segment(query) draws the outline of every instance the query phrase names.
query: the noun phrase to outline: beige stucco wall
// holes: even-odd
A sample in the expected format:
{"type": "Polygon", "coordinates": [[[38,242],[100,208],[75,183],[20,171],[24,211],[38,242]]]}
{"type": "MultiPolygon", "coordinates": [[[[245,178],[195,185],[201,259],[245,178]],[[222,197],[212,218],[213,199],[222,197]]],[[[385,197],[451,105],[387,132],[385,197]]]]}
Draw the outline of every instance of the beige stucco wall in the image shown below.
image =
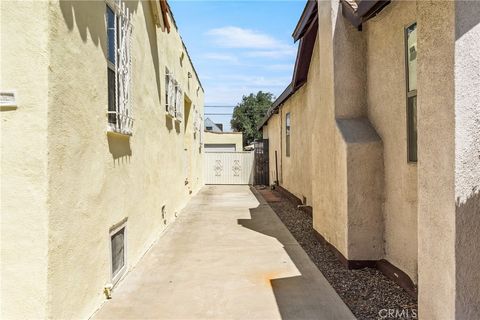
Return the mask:
{"type": "Polygon", "coordinates": [[[301,201],[305,196],[307,205],[311,205],[311,156],[310,152],[311,148],[311,128],[313,124],[308,120],[312,115],[312,111],[316,105],[308,102],[308,85],[304,85],[291,97],[286,101],[280,110],[282,121],[282,151],[281,155],[282,169],[282,181],[281,185],[292,193],[301,201]],[[286,114],[290,112],[290,156],[286,157],[286,114]]]}
{"type": "Polygon", "coordinates": [[[384,222],[384,240],[385,258],[410,276],[417,283],[417,164],[407,162],[406,89],[404,28],[416,21],[416,3],[412,1],[393,1],[376,17],[364,24],[362,33],[366,39],[367,49],[366,61],[367,87],[367,103],[368,117],[383,141],[384,149],[384,206],[383,210],[384,222]]]}
{"type": "Polygon", "coordinates": [[[442,2],[428,2],[418,1],[417,6],[420,31],[418,40],[419,54],[419,94],[418,106],[419,128],[419,172],[418,176],[419,192],[418,246],[419,258],[419,309],[421,318],[444,319],[476,319],[480,317],[480,301],[478,265],[480,261],[478,246],[480,242],[480,197],[478,191],[480,187],[480,85],[480,49],[478,39],[480,35],[480,3],[472,1],[442,2]]]}
{"type": "Polygon", "coordinates": [[[18,109],[0,112],[1,144],[0,174],[1,178],[0,212],[1,233],[0,278],[0,318],[5,319],[26,318],[45,318],[47,314],[47,249],[48,233],[47,188],[47,143],[48,65],[49,61],[48,40],[48,3],[44,1],[1,1],[0,8],[1,55],[0,60],[0,90],[16,90],[18,109]],[[29,17],[29,24],[24,24],[25,17],[29,17]],[[20,37],[20,30],[25,36],[20,37]]]}
{"type": "MultiPolygon", "coordinates": [[[[338,1],[319,1],[319,45],[314,54],[308,80],[315,90],[308,89],[308,84],[285,102],[278,113],[272,116],[264,128],[264,135],[270,142],[270,176],[274,177],[274,151],[279,149],[282,156],[279,166],[280,183],[297,196],[300,188],[288,179],[306,167],[291,169],[295,153],[293,143],[291,159],[284,159],[285,138],[284,127],[285,112],[292,112],[292,142],[296,133],[298,113],[309,114],[299,104],[318,104],[317,110],[301,123],[302,128],[311,122],[311,149],[306,148],[304,153],[311,152],[311,174],[314,216],[314,228],[349,259],[365,258],[351,253],[353,247],[366,239],[355,240],[354,229],[359,225],[355,219],[365,214],[355,215],[355,194],[373,193],[359,188],[365,180],[383,178],[382,192],[375,191],[381,203],[382,218],[378,230],[383,233],[383,247],[380,256],[361,248],[357,253],[367,253],[374,259],[385,258],[408,274],[419,287],[419,301],[420,317],[429,319],[478,318],[480,313],[479,274],[476,267],[480,262],[478,251],[480,223],[478,210],[480,201],[480,103],[479,99],[480,63],[480,3],[470,1],[393,1],[380,14],[364,24],[362,32],[357,31],[341,16],[338,1]],[[418,164],[408,164],[407,148],[404,28],[418,20],[418,164]],[[363,143],[363,149],[353,141],[339,123],[360,118],[366,116],[381,140],[382,148],[368,150],[368,144],[363,143]],[[376,167],[384,171],[383,176],[373,172],[363,174],[376,167]],[[373,161],[380,162],[374,166],[362,164],[373,161]],[[365,156],[373,156],[368,160],[355,162],[365,156]],[[319,65],[312,69],[317,60],[319,65]],[[311,101],[309,95],[316,95],[311,101]],[[375,155],[381,155],[381,162],[375,155]]],[[[352,130],[352,137],[358,138],[360,130],[352,130]]]]}
{"type": "Polygon", "coordinates": [[[174,24],[169,34],[154,25],[149,1],[128,1],[127,5],[133,13],[133,105],[134,129],[131,137],[107,133],[107,82],[105,1],[53,1],[38,3],[37,7],[17,2],[7,18],[1,20],[10,22],[13,46],[5,51],[2,38],[2,68],[4,52],[8,57],[5,64],[11,65],[9,86],[16,87],[26,106],[43,97],[43,110],[32,104],[29,114],[21,108],[7,113],[12,127],[2,126],[2,137],[11,137],[12,147],[4,150],[8,157],[2,158],[2,194],[4,177],[3,166],[10,166],[12,180],[25,175],[25,181],[7,191],[12,200],[1,204],[16,214],[7,232],[21,234],[26,221],[32,221],[32,227],[27,230],[21,242],[9,235],[1,249],[23,251],[20,245],[29,243],[28,255],[17,257],[19,269],[7,288],[9,295],[7,314],[15,318],[87,318],[104,302],[103,287],[111,281],[109,231],[113,225],[127,218],[127,265],[130,270],[177,215],[188,200],[203,184],[203,165],[199,134],[193,130],[194,108],[203,115],[203,91],[187,56],[181,62],[181,54],[186,52],[174,24]],[[177,123],[165,114],[165,69],[167,65],[186,94],[185,122],[177,123]],[[25,29],[22,19],[26,11],[39,20],[29,24],[33,30],[25,29]],[[36,55],[23,49],[30,47],[32,39],[41,41],[36,55]],[[22,198],[11,196],[20,189],[28,190],[22,198]],[[32,244],[39,249],[31,250],[32,244]],[[162,215],[163,205],[166,213],[162,215]]]}
{"type": "Polygon", "coordinates": [[[270,184],[274,184],[277,176],[280,184],[282,180],[281,153],[282,152],[281,145],[281,124],[280,113],[271,116],[267,124],[263,128],[264,138],[269,138],[269,178],[270,184]],[[277,162],[275,159],[275,152],[277,152],[277,162]],[[278,175],[276,170],[278,169],[278,175]]]}
{"type": "Polygon", "coordinates": [[[204,137],[205,139],[204,144],[235,144],[236,152],[243,151],[243,134],[240,132],[226,132],[220,133],[210,132],[206,132],[204,133],[204,137]]]}
{"type": "Polygon", "coordinates": [[[319,69],[318,54],[318,41],[316,41],[312,57],[310,68],[314,72],[309,72],[307,82],[282,104],[277,114],[272,115],[267,124],[263,129],[264,137],[268,137],[269,141],[270,180],[272,184],[276,179],[275,170],[275,151],[277,151],[278,172],[279,182],[281,186],[285,188],[302,201],[305,196],[307,205],[312,205],[312,159],[311,155],[312,141],[312,131],[314,124],[311,120],[318,107],[318,94],[315,88],[318,76],[314,71],[319,69]],[[290,156],[286,157],[286,125],[285,121],[287,113],[290,113],[291,134],[290,137],[290,156]]]}
{"type": "Polygon", "coordinates": [[[455,70],[454,74],[455,84],[455,170],[456,242],[455,246],[456,272],[456,307],[455,314],[458,319],[480,319],[480,272],[471,267],[480,265],[480,123],[480,1],[457,1],[455,8],[455,70]]]}
{"type": "Polygon", "coordinates": [[[315,124],[312,141],[312,160],[314,177],[312,185],[313,203],[313,226],[324,238],[335,246],[344,256],[348,257],[348,245],[347,241],[348,227],[348,218],[347,151],[342,137],[335,120],[336,115],[342,117],[363,115],[364,102],[364,89],[361,82],[356,79],[362,75],[357,75],[342,78],[337,72],[341,68],[345,68],[342,73],[347,74],[348,66],[363,70],[363,64],[357,65],[350,62],[344,65],[338,59],[352,54],[351,47],[356,45],[361,55],[363,46],[362,42],[355,39],[350,26],[342,19],[341,14],[338,10],[339,6],[338,1],[318,1],[319,27],[319,47],[318,56],[320,66],[317,71],[319,76],[317,88],[319,105],[321,112],[316,112],[312,118],[315,124]],[[356,43],[348,43],[345,34],[347,28],[351,39],[356,43]],[[336,100],[338,96],[342,96],[337,104],[336,100]]]}
{"type": "Polygon", "coordinates": [[[270,118],[264,131],[270,142],[271,179],[274,177],[274,150],[281,150],[279,165],[280,184],[300,198],[307,193],[307,202],[314,207],[314,227],[349,259],[376,259],[385,258],[406,272],[416,281],[417,268],[416,239],[416,166],[406,162],[406,141],[404,55],[403,28],[415,20],[415,3],[394,4],[378,17],[368,22],[362,32],[357,31],[342,17],[337,1],[319,3],[319,34],[321,46],[316,44],[311,63],[308,82],[282,105],[278,113],[270,118]],[[368,140],[362,141],[360,132],[351,131],[351,138],[338,127],[336,119],[360,119],[366,115],[381,138],[380,147],[373,147],[368,140]],[[284,119],[287,112],[291,113],[292,130],[291,157],[285,157],[285,140],[284,119]],[[369,201],[358,202],[354,196],[365,192],[367,186],[363,181],[367,181],[373,186],[375,191],[369,201]],[[365,152],[371,152],[374,162],[358,160],[365,156],[365,152]],[[359,174],[354,171],[374,173],[371,177],[358,178],[359,174]],[[358,246],[359,238],[364,238],[372,245],[358,246]],[[361,142],[365,145],[361,151],[356,144],[361,142]],[[390,15],[392,11],[396,13],[392,24],[390,15]],[[350,146],[349,138],[358,140],[350,146]],[[366,234],[377,235],[373,238],[366,238],[366,234]],[[364,213],[358,216],[359,209],[364,213]]]}

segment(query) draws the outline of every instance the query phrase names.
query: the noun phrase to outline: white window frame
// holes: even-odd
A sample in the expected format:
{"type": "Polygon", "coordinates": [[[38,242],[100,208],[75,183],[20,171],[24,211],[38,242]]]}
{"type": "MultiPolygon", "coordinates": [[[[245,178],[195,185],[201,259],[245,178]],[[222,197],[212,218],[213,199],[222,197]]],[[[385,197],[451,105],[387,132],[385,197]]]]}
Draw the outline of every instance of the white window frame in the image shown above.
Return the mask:
{"type": "MultiPolygon", "coordinates": [[[[114,32],[115,56],[115,65],[108,60],[108,53],[107,56],[107,63],[108,69],[113,70],[115,74],[115,110],[107,110],[108,126],[106,130],[122,134],[131,135],[133,132],[133,124],[134,120],[132,114],[133,105],[132,82],[133,73],[132,70],[132,62],[131,49],[133,28],[132,23],[132,15],[129,10],[121,0],[106,0],[106,4],[113,12],[115,16],[114,32]],[[111,122],[112,116],[116,120],[111,122]]],[[[108,17],[106,12],[106,20],[108,28],[108,17]]],[[[107,48],[109,44],[107,31],[107,48]]]]}
{"type": "Polygon", "coordinates": [[[109,234],[109,256],[110,268],[111,282],[114,287],[125,274],[127,269],[128,263],[127,257],[128,247],[128,236],[127,221],[125,218],[123,221],[116,225],[111,228],[109,234]],[[119,230],[124,229],[124,264],[116,274],[114,275],[113,265],[112,238],[119,230]]]}

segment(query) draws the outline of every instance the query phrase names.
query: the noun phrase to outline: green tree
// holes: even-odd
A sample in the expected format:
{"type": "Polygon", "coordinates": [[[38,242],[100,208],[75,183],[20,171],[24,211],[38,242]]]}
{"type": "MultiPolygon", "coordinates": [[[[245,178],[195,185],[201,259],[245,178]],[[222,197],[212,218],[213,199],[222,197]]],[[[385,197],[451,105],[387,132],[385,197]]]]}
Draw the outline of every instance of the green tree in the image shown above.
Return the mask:
{"type": "Polygon", "coordinates": [[[271,105],[273,103],[274,97],[272,93],[259,91],[257,94],[252,93],[247,96],[243,96],[241,101],[234,109],[231,124],[232,130],[243,133],[244,144],[247,145],[251,143],[256,139],[262,138],[262,133],[257,130],[258,125],[265,115],[268,109],[271,105]]]}

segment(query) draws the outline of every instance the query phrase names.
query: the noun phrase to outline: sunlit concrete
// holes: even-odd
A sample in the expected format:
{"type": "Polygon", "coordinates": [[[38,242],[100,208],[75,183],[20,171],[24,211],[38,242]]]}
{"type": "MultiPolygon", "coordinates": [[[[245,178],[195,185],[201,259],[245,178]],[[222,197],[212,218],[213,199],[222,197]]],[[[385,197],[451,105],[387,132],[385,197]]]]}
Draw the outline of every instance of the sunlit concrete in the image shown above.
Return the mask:
{"type": "Polygon", "coordinates": [[[113,299],[108,301],[93,318],[99,319],[295,319],[355,319],[350,311],[268,205],[263,200],[259,202],[248,186],[206,186],[191,200],[177,221],[170,227],[132,271],[126,277],[113,292],[113,299]]]}

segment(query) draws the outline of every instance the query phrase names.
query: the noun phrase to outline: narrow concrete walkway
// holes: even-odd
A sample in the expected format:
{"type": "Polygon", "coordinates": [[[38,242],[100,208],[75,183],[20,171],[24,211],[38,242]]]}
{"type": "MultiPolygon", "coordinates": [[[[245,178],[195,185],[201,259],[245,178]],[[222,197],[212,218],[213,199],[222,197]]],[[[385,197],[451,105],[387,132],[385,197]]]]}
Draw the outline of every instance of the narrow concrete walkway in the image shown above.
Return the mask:
{"type": "Polygon", "coordinates": [[[159,240],[113,293],[113,299],[107,302],[95,316],[96,319],[327,319],[354,319],[353,315],[269,206],[262,199],[258,200],[248,186],[206,186],[191,201],[174,224],[159,240]]]}

